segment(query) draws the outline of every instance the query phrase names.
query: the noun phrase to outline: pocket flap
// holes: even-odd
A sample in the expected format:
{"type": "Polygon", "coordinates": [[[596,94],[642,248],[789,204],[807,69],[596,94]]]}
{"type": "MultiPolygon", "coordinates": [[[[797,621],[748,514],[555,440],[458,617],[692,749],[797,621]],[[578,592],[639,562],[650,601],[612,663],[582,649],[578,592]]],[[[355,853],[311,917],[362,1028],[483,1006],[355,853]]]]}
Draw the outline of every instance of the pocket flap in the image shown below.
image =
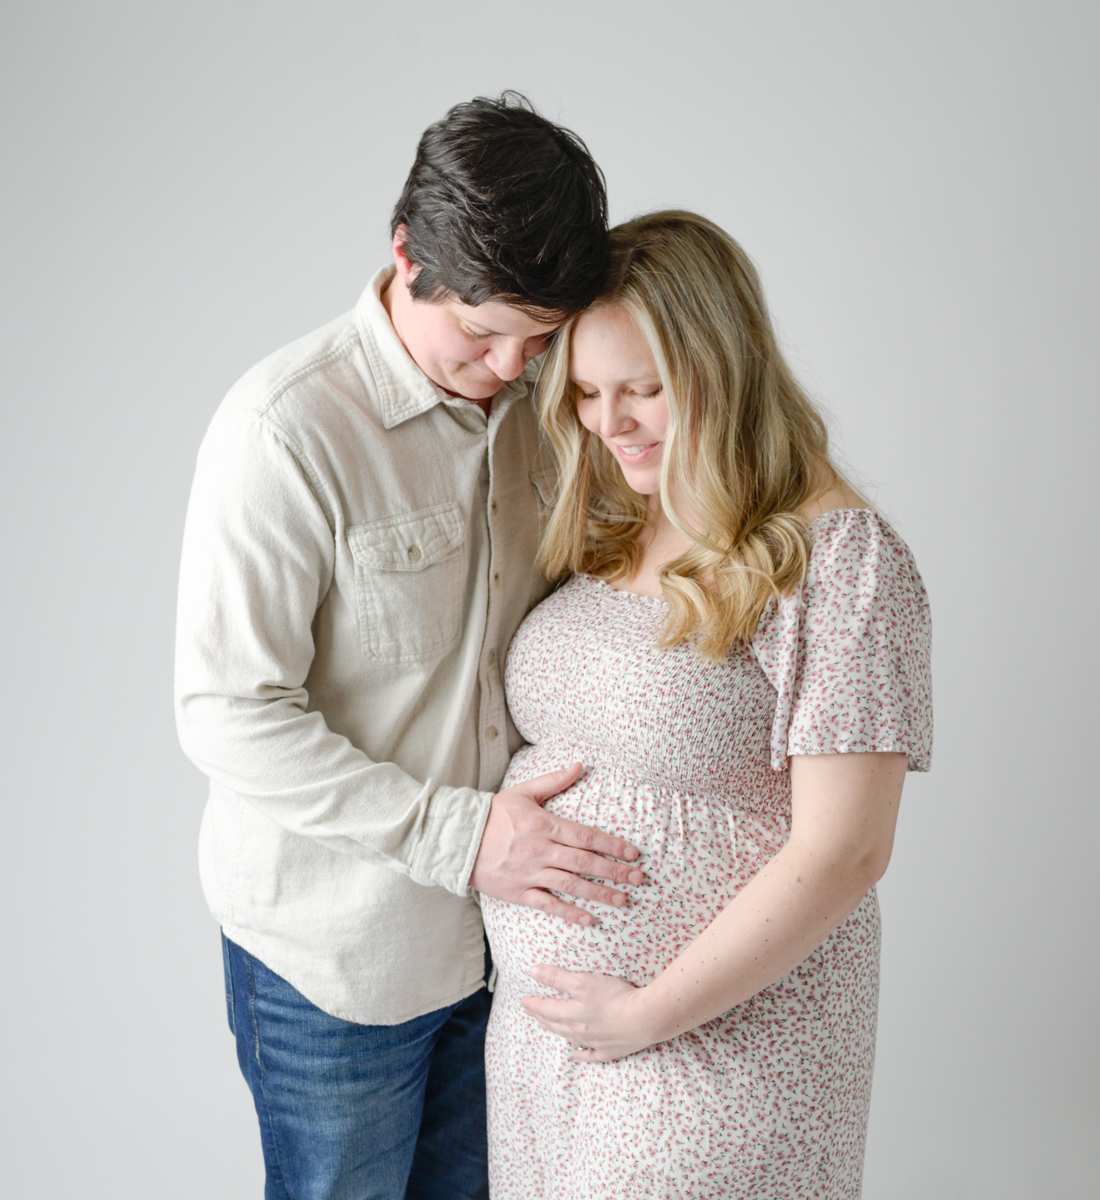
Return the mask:
{"type": "Polygon", "coordinates": [[[556,471],[551,467],[537,467],[530,472],[529,477],[537,492],[542,503],[547,507],[553,507],[556,502],[556,496],[558,480],[556,471]]]}
{"type": "Polygon", "coordinates": [[[362,565],[375,569],[401,571],[420,570],[446,556],[463,542],[465,530],[460,507],[454,502],[431,508],[393,516],[348,528],[348,542],[355,560],[362,565]]]}

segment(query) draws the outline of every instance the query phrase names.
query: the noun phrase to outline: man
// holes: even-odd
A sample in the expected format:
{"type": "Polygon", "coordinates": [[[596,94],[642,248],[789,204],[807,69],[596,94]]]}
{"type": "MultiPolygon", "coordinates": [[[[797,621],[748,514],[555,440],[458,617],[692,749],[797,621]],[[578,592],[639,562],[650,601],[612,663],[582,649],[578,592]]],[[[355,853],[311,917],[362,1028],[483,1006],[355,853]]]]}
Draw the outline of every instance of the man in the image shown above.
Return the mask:
{"type": "Polygon", "coordinates": [[[521,96],[459,104],[425,133],[392,221],[394,265],[377,274],[354,311],[261,362],[230,390],[201,448],[183,546],[177,659],[177,708],[181,742],[212,783],[199,841],[203,889],[223,931],[229,1018],[260,1121],[269,1198],[486,1197],[482,1051],[488,1007],[484,937],[473,889],[579,921],[591,918],[549,892],[622,904],[626,896],[587,877],[622,885],[641,880],[626,842],[545,814],[539,804],[578,778],[580,765],[495,794],[519,738],[505,710],[501,667],[513,631],[548,586],[533,569],[538,533],[537,424],[529,396],[534,359],[561,321],[591,303],[607,260],[606,203],[601,175],[578,138],[537,115],[521,96]]]}

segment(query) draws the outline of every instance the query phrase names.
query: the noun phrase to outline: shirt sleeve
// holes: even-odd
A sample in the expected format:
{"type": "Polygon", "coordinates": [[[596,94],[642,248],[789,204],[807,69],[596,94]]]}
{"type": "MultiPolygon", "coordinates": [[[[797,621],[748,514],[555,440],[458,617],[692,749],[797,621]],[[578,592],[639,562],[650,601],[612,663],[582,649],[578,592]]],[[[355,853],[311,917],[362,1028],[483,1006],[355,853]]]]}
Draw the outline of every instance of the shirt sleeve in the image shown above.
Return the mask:
{"type": "Polygon", "coordinates": [[[319,488],[288,441],[254,412],[229,410],[216,415],[200,451],[185,529],[180,581],[176,651],[176,711],[178,732],[185,752],[208,777],[239,795],[288,831],[464,896],[489,808],[491,794],[416,780],[392,763],[376,763],[346,738],[330,729],[321,713],[311,709],[305,684],[314,655],[312,622],[333,578],[336,544],[319,488]]]}
{"type": "Polygon", "coordinates": [[[754,639],[752,648],[778,695],[771,737],[771,766],[784,771],[789,755],[861,752],[899,752],[908,755],[909,770],[924,771],[930,768],[932,737],[931,679],[930,674],[931,626],[927,594],[909,548],[885,522],[870,510],[847,509],[826,514],[814,524],[814,539],[808,572],[801,590],[768,604],[754,639]]]}

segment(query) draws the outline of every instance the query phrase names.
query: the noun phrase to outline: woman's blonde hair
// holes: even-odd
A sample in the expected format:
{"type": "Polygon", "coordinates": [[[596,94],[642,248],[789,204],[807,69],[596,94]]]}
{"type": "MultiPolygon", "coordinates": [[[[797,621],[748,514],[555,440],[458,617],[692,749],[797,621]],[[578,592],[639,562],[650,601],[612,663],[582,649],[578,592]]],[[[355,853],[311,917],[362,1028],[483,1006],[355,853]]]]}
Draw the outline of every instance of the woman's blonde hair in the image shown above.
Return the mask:
{"type": "MultiPolygon", "coordinates": [[[[794,379],[777,346],[758,276],[742,247],[709,220],[687,211],[663,211],[640,217],[612,230],[612,264],[597,306],[621,306],[633,318],[652,351],[664,391],[669,417],[662,462],[659,501],[672,524],[693,541],[688,552],[659,569],[663,594],[671,610],[658,642],[665,647],[691,641],[704,656],[721,659],[736,640],[751,638],[769,598],[791,591],[803,581],[809,557],[808,526],[796,512],[812,495],[840,479],[829,463],[825,423],[794,379]]],[[[580,424],[576,412],[576,388],[568,376],[573,319],[556,336],[540,374],[537,393],[540,415],[558,462],[558,493],[540,552],[540,566],[553,579],[574,571],[610,580],[634,573],[639,557],[638,539],[646,523],[647,498],[630,490],[608,448],[580,424]]]]}

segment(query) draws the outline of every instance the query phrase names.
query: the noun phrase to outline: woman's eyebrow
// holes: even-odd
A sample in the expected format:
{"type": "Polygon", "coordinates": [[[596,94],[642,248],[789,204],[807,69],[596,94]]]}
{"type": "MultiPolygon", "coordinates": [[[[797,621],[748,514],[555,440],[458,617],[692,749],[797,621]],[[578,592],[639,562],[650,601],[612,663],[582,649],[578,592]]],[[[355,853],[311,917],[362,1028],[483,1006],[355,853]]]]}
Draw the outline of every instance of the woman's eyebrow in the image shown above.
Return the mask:
{"type": "MultiPolygon", "coordinates": [[[[658,373],[648,374],[641,374],[643,375],[624,378],[616,381],[619,384],[633,384],[641,382],[660,382],[660,377],[658,373]]],[[[578,386],[588,382],[571,376],[570,377],[570,382],[578,386]]]]}

